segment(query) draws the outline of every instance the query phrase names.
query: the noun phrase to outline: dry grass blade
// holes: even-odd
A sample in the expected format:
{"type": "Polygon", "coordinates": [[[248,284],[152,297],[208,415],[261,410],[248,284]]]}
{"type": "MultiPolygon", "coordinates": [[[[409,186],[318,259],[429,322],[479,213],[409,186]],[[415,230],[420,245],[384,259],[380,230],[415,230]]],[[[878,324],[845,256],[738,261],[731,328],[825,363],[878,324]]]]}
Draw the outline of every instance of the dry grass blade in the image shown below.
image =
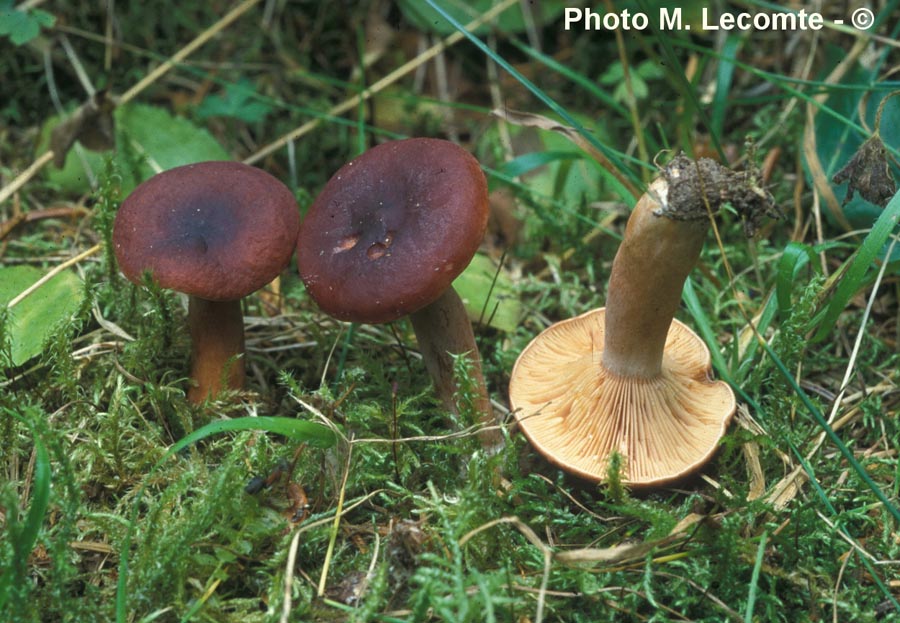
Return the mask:
{"type": "MultiPolygon", "coordinates": [[[[742,448],[750,481],[750,486],[747,499],[754,500],[763,496],[765,492],[765,476],[760,461],[760,453],[759,444],[755,442],[747,442],[742,444],[742,448]]],[[[756,435],[764,435],[765,431],[752,417],[746,405],[742,403],[738,407],[735,421],[742,428],[751,432],[756,435]]]]}
{"type": "MultiPolygon", "coordinates": [[[[829,211],[840,226],[847,230],[851,230],[852,226],[848,222],[836,197],[817,153],[815,131],[815,118],[819,108],[812,102],[808,102],[806,110],[806,121],[803,138],[803,145],[804,155],[808,164],[816,192],[823,198],[829,211]]],[[[837,65],[824,81],[825,84],[836,84],[853,66],[856,61],[866,48],[869,43],[864,39],[857,39],[853,47],[847,54],[843,61],[837,65]]],[[[814,100],[819,104],[823,103],[827,98],[827,92],[816,96],[814,100]]],[[[820,241],[822,236],[819,231],[820,241]]]]}
{"type": "Polygon", "coordinates": [[[12,308],[53,278],[55,276],[64,270],[76,264],[86,258],[99,252],[102,246],[98,244],[64,262],[56,266],[24,291],[8,302],[7,308],[12,308]]]}
{"type": "MultiPolygon", "coordinates": [[[[333,107],[320,117],[309,121],[262,148],[244,160],[244,164],[252,164],[305,135],[323,123],[326,119],[342,115],[417,69],[442,53],[447,49],[463,39],[464,35],[460,32],[456,31],[383,77],[361,92],[333,107]]],[[[519,0],[505,0],[466,25],[466,29],[471,31],[490,21],[515,4],[519,0]]]]}
{"type": "MultiPolygon", "coordinates": [[[[156,68],[117,99],[117,104],[121,105],[127,103],[216,35],[223,30],[252,7],[260,2],[260,0],[245,0],[225,15],[217,22],[194,39],[169,59],[156,68]]],[[[53,150],[48,150],[39,157],[25,170],[6,186],[0,189],[0,203],[4,202],[29,181],[32,177],[55,157],[53,150]]]]}
{"type": "Polygon", "coordinates": [[[231,24],[251,8],[260,2],[260,0],[245,0],[232,9],[217,22],[203,32],[169,59],[157,67],[149,74],[120,96],[120,105],[128,102],[178,64],[182,62],[191,54],[231,24]]]}
{"type": "Polygon", "coordinates": [[[6,186],[0,189],[0,204],[8,199],[18,190],[23,186],[39,171],[47,164],[53,160],[55,154],[51,151],[46,151],[40,156],[27,168],[23,171],[6,186]]]}
{"type": "Polygon", "coordinates": [[[541,623],[543,619],[550,570],[554,553],[537,535],[532,528],[515,516],[498,518],[469,532],[460,539],[459,544],[463,545],[474,536],[486,530],[501,524],[511,524],[517,528],[528,541],[542,552],[543,558],[543,571],[541,583],[538,595],[538,602],[535,617],[535,623],[541,623]]]}
{"type": "Polygon", "coordinates": [[[667,536],[654,540],[622,544],[604,548],[583,548],[554,553],[554,560],[567,564],[618,564],[641,559],[655,549],[667,546],[684,539],[689,529],[704,519],[704,516],[695,513],[691,513],[677,524],[667,536]]]}
{"type": "Polygon", "coordinates": [[[594,564],[602,563],[607,565],[639,560],[655,549],[667,546],[684,539],[689,529],[704,519],[702,515],[691,513],[680,521],[667,536],[656,540],[622,544],[606,548],[582,548],[559,552],[554,551],[544,543],[533,529],[516,516],[502,517],[491,521],[471,531],[460,538],[459,544],[462,546],[478,534],[499,525],[511,524],[534,546],[542,552],[544,559],[544,567],[535,622],[542,622],[550,568],[553,560],[568,565],[594,564]]]}
{"type": "Polygon", "coordinates": [[[339,491],[339,495],[331,534],[329,540],[322,568],[320,579],[317,590],[317,596],[321,598],[325,595],[326,584],[330,562],[332,558],[339,528],[345,497],[347,480],[349,475],[352,455],[352,442],[348,447],[344,471],[339,491]]]}
{"type": "Polygon", "coordinates": [[[284,594],[282,610],[280,621],[282,623],[288,623],[292,604],[292,599],[294,572],[296,565],[296,558],[301,534],[301,530],[296,530],[291,540],[285,571],[284,580],[284,594]]]}
{"type": "Polygon", "coordinates": [[[493,115],[511,124],[527,127],[534,127],[559,133],[587,153],[605,169],[636,198],[640,197],[641,191],[637,188],[600,152],[592,145],[576,130],[547,117],[533,113],[511,110],[506,108],[492,110],[493,115]]]}

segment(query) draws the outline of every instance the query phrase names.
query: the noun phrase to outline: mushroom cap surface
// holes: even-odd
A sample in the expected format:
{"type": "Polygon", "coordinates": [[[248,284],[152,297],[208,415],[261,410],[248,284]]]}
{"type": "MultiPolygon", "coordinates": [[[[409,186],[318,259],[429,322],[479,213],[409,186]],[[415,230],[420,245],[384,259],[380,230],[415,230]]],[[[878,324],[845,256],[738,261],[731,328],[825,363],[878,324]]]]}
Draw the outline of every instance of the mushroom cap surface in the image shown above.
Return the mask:
{"type": "Polygon", "coordinates": [[[427,137],[385,142],[365,152],[336,171],[313,203],[303,221],[297,243],[298,269],[308,291],[323,311],[340,320],[372,323],[389,322],[418,310],[437,299],[470,262],[482,240],[487,225],[488,201],[486,180],[477,160],[468,151],[449,141],[427,137]]]}
{"type": "Polygon", "coordinates": [[[273,279],[288,263],[295,247],[300,218],[295,200],[289,189],[276,178],[258,168],[232,161],[209,161],[174,168],[158,174],[139,185],[122,203],[114,224],[113,243],[119,266],[128,279],[138,284],[146,271],[162,287],[213,301],[237,300],[261,288],[273,279]]]}
{"type": "Polygon", "coordinates": [[[510,401],[518,423],[533,446],[552,463],[569,472],[592,481],[605,481],[610,456],[617,451],[623,458],[622,481],[633,486],[651,486],[673,481],[697,469],[712,456],[736,408],[733,392],[725,382],[710,380],[710,353],[701,339],[683,323],[673,319],[666,341],[661,374],[654,378],[624,377],[611,372],[602,365],[605,307],[551,325],[534,339],[521,354],[513,370],[510,383],[510,401]]]}

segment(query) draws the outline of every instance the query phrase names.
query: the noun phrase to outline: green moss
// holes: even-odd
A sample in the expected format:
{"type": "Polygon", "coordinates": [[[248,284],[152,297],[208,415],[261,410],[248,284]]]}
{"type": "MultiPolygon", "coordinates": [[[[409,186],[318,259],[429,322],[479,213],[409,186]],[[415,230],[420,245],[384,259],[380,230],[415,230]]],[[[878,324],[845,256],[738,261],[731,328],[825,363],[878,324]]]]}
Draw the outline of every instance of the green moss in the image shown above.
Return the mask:
{"type": "MultiPolygon", "coordinates": [[[[190,352],[183,297],[145,283],[133,285],[118,272],[111,243],[112,226],[125,189],[153,166],[152,157],[119,128],[117,157],[100,166],[96,190],[85,196],[36,176],[0,206],[0,264],[45,270],[98,243],[102,250],[71,269],[82,281],[83,304],[50,337],[39,356],[12,367],[6,310],[0,311],[0,561],[9,590],[0,619],[13,623],[114,621],[122,552],[129,554],[124,621],[278,622],[289,598],[291,621],[537,621],[630,621],[887,621],[900,607],[890,589],[900,576],[888,562],[900,556],[894,522],[828,440],[816,448],[820,431],[800,400],[803,391],[827,414],[841,388],[857,333],[864,333],[837,419],[839,436],[892,501],[900,493],[896,267],[890,264],[865,327],[861,322],[874,271],[859,275],[835,328],[813,345],[807,338],[841,285],[839,268],[852,258],[861,237],[836,227],[824,193],[815,202],[803,111],[815,93],[817,147],[826,178],[844,163],[830,161],[864,139],[855,115],[874,106],[888,88],[869,67],[890,66],[890,48],[874,38],[866,52],[882,59],[853,68],[840,83],[799,81],[785,68],[815,65],[810,76],[828,75],[845,55],[838,31],[821,34],[822,54],[801,61],[785,33],[768,33],[752,46],[680,32],[664,39],[635,31],[621,42],[547,23],[524,35],[491,34],[493,60],[475,46],[456,44],[442,52],[450,103],[440,104],[443,83],[432,60],[391,87],[407,115],[378,95],[256,162],[292,186],[303,211],[334,171],[363,147],[389,137],[423,132],[457,139],[485,162],[491,189],[508,192],[506,204],[494,197],[494,217],[510,216],[518,228],[492,227],[481,253],[503,263],[522,316],[506,330],[475,326],[488,389],[502,412],[512,365],[531,339],[552,323],[604,305],[609,271],[633,198],[615,193],[610,171],[636,182],[652,171],[652,163],[632,160],[639,147],[735,152],[750,135],[771,172],[767,185],[789,217],[747,242],[736,214],[723,213],[690,280],[697,306],[683,306],[677,316],[693,327],[706,324],[709,345],[738,393],[743,427],[732,426],[704,474],[658,491],[627,490],[614,459],[605,485],[584,484],[542,460],[512,424],[503,431],[507,445],[495,456],[484,456],[476,437],[456,435],[474,421],[475,384],[465,358],[456,359],[458,416],[448,415],[436,400],[408,322],[350,327],[323,316],[291,267],[281,275],[282,301],[246,298],[248,390],[196,408],[185,401],[190,352]],[[330,422],[343,440],[325,451],[259,431],[209,437],[156,465],[172,445],[206,423],[261,414],[330,422]],[[503,126],[488,113],[499,102],[541,113],[536,86],[588,127],[611,161],[599,164],[554,131],[503,126]],[[607,57],[628,68],[664,67],[632,110],[615,102],[595,62],[607,57]],[[37,489],[34,462],[41,444],[51,460],[48,504],[24,565],[10,537],[22,533],[37,489]],[[810,470],[777,505],[772,495],[802,457],[810,470]],[[794,381],[786,380],[747,328],[751,319],[794,381]],[[510,61],[534,86],[486,69],[495,60],[510,61]],[[756,457],[765,492],[754,500],[747,468],[756,457]],[[297,485],[309,501],[308,518],[292,523],[297,485]],[[801,247],[801,268],[781,266],[791,241],[801,247]],[[622,558],[623,547],[647,542],[656,546],[622,558]],[[558,557],[574,550],[593,554],[575,563],[558,557]],[[252,495],[245,486],[270,477],[271,483],[252,495]],[[40,218],[43,208],[64,209],[62,218],[40,218]]],[[[341,3],[260,3],[136,96],[138,101],[204,128],[239,161],[359,93],[411,59],[421,34],[395,14],[364,3],[349,13],[341,3]],[[262,122],[195,115],[204,98],[236,84],[271,111],[262,122]]],[[[188,3],[166,12],[139,7],[115,15],[114,47],[98,25],[110,21],[101,4],[53,8],[88,77],[122,92],[221,18],[212,6],[188,3]]],[[[31,141],[54,111],[48,97],[48,76],[33,49],[16,48],[0,56],[6,98],[0,156],[5,185],[33,162],[31,141]]],[[[54,93],[72,110],[85,96],[54,51],[54,93]]]]}

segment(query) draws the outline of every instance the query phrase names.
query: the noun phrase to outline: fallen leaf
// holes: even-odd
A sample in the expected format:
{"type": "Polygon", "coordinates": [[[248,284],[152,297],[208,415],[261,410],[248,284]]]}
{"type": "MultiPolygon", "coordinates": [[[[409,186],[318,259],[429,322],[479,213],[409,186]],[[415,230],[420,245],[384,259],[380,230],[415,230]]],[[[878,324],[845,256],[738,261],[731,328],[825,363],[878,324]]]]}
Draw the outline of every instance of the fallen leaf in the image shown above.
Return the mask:
{"type": "Polygon", "coordinates": [[[116,100],[107,90],[97,92],[63,121],[53,128],[50,139],[50,148],[54,154],[54,164],[58,169],[64,166],[67,154],[76,140],[86,148],[93,151],[105,151],[113,148],[115,144],[115,123],[113,113],[116,107],[116,100]]]}

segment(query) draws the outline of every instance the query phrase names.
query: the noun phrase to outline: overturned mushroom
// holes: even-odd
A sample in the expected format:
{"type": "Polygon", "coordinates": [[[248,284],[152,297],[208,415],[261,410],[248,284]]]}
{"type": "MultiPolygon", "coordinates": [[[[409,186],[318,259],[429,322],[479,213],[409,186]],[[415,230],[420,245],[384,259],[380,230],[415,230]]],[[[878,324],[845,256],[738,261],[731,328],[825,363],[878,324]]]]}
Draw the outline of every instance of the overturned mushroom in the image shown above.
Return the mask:
{"type": "MultiPolygon", "coordinates": [[[[455,144],[441,139],[419,138],[387,142],[369,150],[337,171],[316,199],[301,225],[297,248],[299,272],[310,294],[322,310],[339,320],[381,324],[409,315],[426,365],[444,408],[456,412],[452,355],[467,355],[478,391],[474,404],[486,424],[494,424],[490,403],[483,380],[479,353],[465,308],[451,284],[472,259],[485,233],[488,213],[487,184],[476,158],[455,144]]],[[[494,430],[481,431],[484,445],[493,445],[499,440],[494,430]]]]}
{"type": "Polygon", "coordinates": [[[113,234],[114,249],[121,270],[132,282],[139,283],[146,272],[158,286],[189,294],[188,322],[192,340],[192,386],[188,392],[189,401],[196,403],[215,396],[223,389],[241,389],[244,382],[244,334],[241,298],[263,287],[287,266],[294,249],[299,223],[299,214],[292,193],[278,180],[262,170],[239,163],[212,161],[178,167],[163,172],[142,183],[125,199],[116,217],[113,234]]]}
{"type": "Polygon", "coordinates": [[[710,379],[710,355],[702,340],[675,317],[685,280],[698,259],[712,214],[727,200],[746,218],[750,231],[762,215],[774,213],[772,196],[758,185],[753,174],[732,172],[705,158],[696,162],[679,155],[669,164],[639,200],[627,224],[625,236],[613,263],[606,307],[554,324],[535,338],[521,354],[513,370],[510,385],[510,401],[522,430],[538,451],[561,468],[593,481],[605,480],[611,455],[617,453],[624,458],[623,482],[637,486],[663,484],[690,473],[711,458],[735,410],[735,399],[728,384],[710,379]]]}

